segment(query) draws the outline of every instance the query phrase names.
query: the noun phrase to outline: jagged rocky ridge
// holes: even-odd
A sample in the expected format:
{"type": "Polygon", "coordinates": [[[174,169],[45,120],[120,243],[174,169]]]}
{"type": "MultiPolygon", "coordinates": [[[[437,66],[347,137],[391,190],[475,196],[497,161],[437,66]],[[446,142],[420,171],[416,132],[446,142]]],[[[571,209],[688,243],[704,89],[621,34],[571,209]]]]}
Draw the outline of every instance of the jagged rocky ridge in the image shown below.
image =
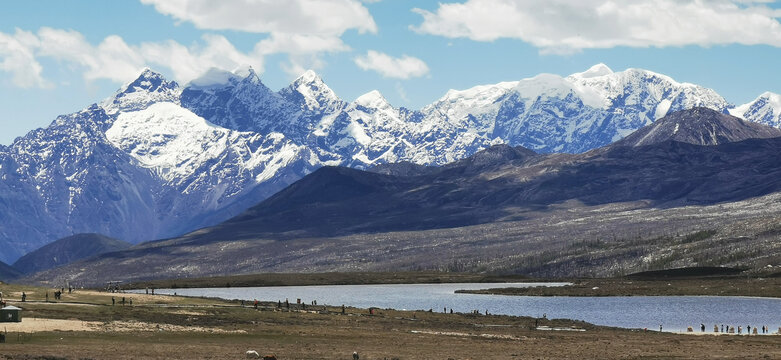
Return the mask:
{"type": "Polygon", "coordinates": [[[521,145],[539,152],[582,152],[610,143],[672,111],[702,106],[725,112],[732,107],[714,91],[644,70],[632,69],[615,73],[601,63],[585,72],[563,77],[545,74],[533,78],[448,92],[444,97],[418,111],[394,107],[377,91],[372,91],[349,103],[339,98],[314,72],[307,72],[277,93],[266,87],[250,67],[230,72],[214,69],[183,87],[148,69],[106,101],[73,114],[59,117],[48,128],[35,130],[0,149],[0,246],[5,247],[0,260],[11,261],[43,244],[74,233],[95,232],[134,242],[171,236],[228,219],[324,165],[338,165],[363,169],[381,164],[403,162],[419,165],[444,165],[464,158],[493,144],[521,145]]]}

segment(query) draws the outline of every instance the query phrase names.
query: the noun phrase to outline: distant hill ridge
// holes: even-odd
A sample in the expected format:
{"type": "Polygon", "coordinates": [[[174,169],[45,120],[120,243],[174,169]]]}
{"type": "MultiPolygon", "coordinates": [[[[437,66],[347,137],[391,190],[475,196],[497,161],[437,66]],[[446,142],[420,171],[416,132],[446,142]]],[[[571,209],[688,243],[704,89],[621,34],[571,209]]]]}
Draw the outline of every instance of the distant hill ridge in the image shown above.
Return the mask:
{"type": "Polygon", "coordinates": [[[22,275],[22,273],[13,267],[5,263],[0,262],[0,281],[7,282],[10,280],[14,280],[22,275]]]}
{"type": "Polygon", "coordinates": [[[63,238],[42,247],[27,254],[16,261],[13,266],[22,273],[29,274],[50,269],[93,256],[109,252],[127,249],[132,245],[123,241],[105,236],[100,234],[89,233],[87,234],[78,234],[63,238]]]}
{"type": "Polygon", "coordinates": [[[674,141],[698,145],[716,145],[750,139],[781,137],[781,129],[757,123],[751,122],[707,108],[696,107],[688,111],[678,111],[662,118],[650,125],[642,128],[619,141],[614,145],[627,146],[641,146],[654,144],[666,141],[674,141]]]}

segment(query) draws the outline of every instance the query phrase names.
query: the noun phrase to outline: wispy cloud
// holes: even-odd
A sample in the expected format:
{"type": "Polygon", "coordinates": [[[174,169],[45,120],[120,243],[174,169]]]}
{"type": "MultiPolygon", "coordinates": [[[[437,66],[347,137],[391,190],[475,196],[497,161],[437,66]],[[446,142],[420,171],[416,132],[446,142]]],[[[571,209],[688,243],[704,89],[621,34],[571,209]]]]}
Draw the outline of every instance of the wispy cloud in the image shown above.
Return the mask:
{"type": "Polygon", "coordinates": [[[233,30],[256,33],[271,33],[302,34],[326,36],[341,36],[346,30],[354,29],[360,32],[377,32],[377,27],[372,16],[360,1],[352,0],[288,0],[284,1],[270,0],[141,0],[142,3],[153,5],[158,12],[171,16],[178,20],[191,22],[200,29],[213,30],[233,30]]]}
{"type": "Polygon", "coordinates": [[[347,31],[352,30],[362,33],[377,33],[377,26],[372,16],[363,3],[372,1],[344,0],[288,0],[284,1],[264,0],[141,0],[142,3],[153,5],[158,12],[172,17],[180,21],[190,22],[198,28],[208,30],[231,30],[250,33],[268,34],[268,38],[258,43],[254,52],[261,55],[278,53],[289,54],[288,63],[283,64],[283,69],[293,76],[299,76],[302,69],[317,68],[323,64],[321,54],[332,53],[351,50],[340,38],[347,31]]]}
{"type": "Polygon", "coordinates": [[[401,83],[397,82],[395,86],[396,91],[399,96],[404,102],[408,103],[411,101],[410,100],[405,89],[404,88],[401,83]]]}
{"type": "Polygon", "coordinates": [[[354,60],[357,66],[364,70],[370,70],[378,72],[384,77],[402,79],[406,79],[423,76],[429,73],[429,69],[425,62],[417,58],[405,55],[399,58],[395,58],[383,53],[373,50],[369,50],[365,56],[357,56],[354,60]]]}
{"type": "Polygon", "coordinates": [[[129,81],[144,66],[169,68],[177,81],[188,82],[212,67],[231,69],[241,65],[251,65],[260,73],[263,69],[265,57],[272,54],[288,54],[288,61],[281,67],[295,77],[305,69],[322,67],[322,54],[351,50],[340,37],[349,30],[365,33],[377,33],[377,25],[363,2],[356,0],[298,0],[282,1],[260,0],[141,0],[159,12],[181,22],[189,22],[199,29],[220,31],[229,30],[266,35],[248,52],[239,51],[224,35],[204,34],[200,42],[186,46],[174,40],[128,44],[122,37],[114,35],[107,37],[97,44],[92,44],[78,31],[43,27],[37,33],[19,30],[12,34],[0,33],[0,71],[10,73],[14,85],[21,87],[53,87],[53,83],[43,77],[43,68],[39,59],[45,57],[52,58],[82,70],[85,80],[106,79],[119,82],[129,81]]]}
{"type": "Polygon", "coordinates": [[[42,67],[35,57],[34,51],[39,45],[39,40],[33,33],[16,29],[15,34],[7,34],[0,32],[0,70],[12,74],[12,83],[16,86],[23,88],[48,88],[54,86],[42,77],[42,67]]]}
{"type": "Polygon", "coordinates": [[[416,32],[454,38],[467,38],[477,41],[492,41],[503,38],[518,39],[529,43],[538,48],[544,53],[573,53],[585,49],[621,47],[660,47],[693,45],[708,46],[725,44],[766,45],[781,47],[781,23],[777,20],[781,15],[781,11],[767,7],[764,0],[638,0],[630,1],[590,0],[531,0],[525,1],[503,0],[470,0],[460,3],[440,3],[436,10],[412,9],[424,18],[420,25],[410,27],[416,32]]]}

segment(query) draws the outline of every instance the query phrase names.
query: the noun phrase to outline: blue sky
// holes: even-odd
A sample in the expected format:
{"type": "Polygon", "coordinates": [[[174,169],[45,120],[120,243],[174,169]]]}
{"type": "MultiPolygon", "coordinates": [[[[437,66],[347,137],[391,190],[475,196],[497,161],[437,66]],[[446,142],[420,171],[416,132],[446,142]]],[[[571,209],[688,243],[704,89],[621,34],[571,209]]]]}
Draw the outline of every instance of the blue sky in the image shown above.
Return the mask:
{"type": "Polygon", "coordinates": [[[665,74],[681,82],[689,82],[712,88],[735,105],[749,102],[765,91],[781,93],[781,22],[781,4],[768,0],[641,0],[618,2],[603,0],[470,0],[448,1],[406,0],[220,0],[113,0],[26,1],[6,0],[0,12],[0,144],[6,144],[34,128],[48,125],[57,115],[74,112],[107,97],[146,66],[184,84],[212,66],[230,69],[246,63],[256,68],[265,84],[275,90],[287,85],[306,69],[313,68],[340,97],[348,101],[377,88],[393,105],[417,109],[441,97],[448,89],[463,89],[478,85],[521,79],[545,72],[564,75],[582,71],[597,63],[605,63],[616,72],[634,66],[665,74]]]}

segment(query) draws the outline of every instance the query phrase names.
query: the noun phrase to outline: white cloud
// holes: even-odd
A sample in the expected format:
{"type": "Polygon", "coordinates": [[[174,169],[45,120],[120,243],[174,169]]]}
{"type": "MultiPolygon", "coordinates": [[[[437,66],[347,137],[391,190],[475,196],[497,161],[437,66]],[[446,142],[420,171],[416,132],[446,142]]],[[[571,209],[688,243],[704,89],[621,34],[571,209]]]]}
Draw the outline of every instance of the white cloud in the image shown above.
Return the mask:
{"type": "Polygon", "coordinates": [[[377,28],[372,16],[359,0],[219,0],[140,0],[145,4],[153,5],[156,11],[182,21],[190,22],[200,29],[221,30],[234,30],[257,33],[277,33],[339,36],[347,30],[354,29],[360,32],[376,32],[377,28]]]}
{"type": "Polygon", "coordinates": [[[269,34],[268,38],[261,41],[255,46],[255,54],[262,55],[282,53],[290,55],[288,61],[282,64],[282,68],[293,77],[300,75],[302,70],[319,68],[324,63],[321,54],[349,51],[350,47],[343,43],[341,37],[345,31],[354,30],[360,33],[377,33],[377,26],[368,10],[363,3],[378,1],[340,0],[210,0],[141,0],[143,4],[153,5],[156,11],[184,22],[190,22],[200,29],[219,30],[234,30],[244,32],[269,34]]]}
{"type": "Polygon", "coordinates": [[[172,40],[161,42],[148,42],[137,45],[129,45],[120,37],[115,35],[109,36],[97,45],[90,44],[82,34],[73,30],[52,29],[44,27],[36,34],[19,30],[15,34],[11,35],[0,32],[0,70],[12,73],[14,84],[20,87],[49,87],[53,86],[41,76],[42,68],[37,59],[44,57],[52,58],[76,70],[81,70],[85,80],[107,79],[118,82],[125,82],[138,75],[141,69],[146,66],[157,68],[164,67],[170,69],[176,80],[183,83],[198,77],[212,67],[232,69],[242,65],[251,65],[260,73],[263,68],[263,53],[244,53],[238,50],[223,36],[215,35],[203,35],[203,43],[196,43],[188,47],[172,40]]]}
{"type": "Polygon", "coordinates": [[[423,22],[418,26],[410,27],[416,32],[454,38],[467,38],[478,41],[492,41],[502,38],[519,39],[540,48],[543,53],[570,53],[593,48],[610,48],[619,46],[640,47],[657,47],[693,45],[706,46],[725,44],[739,44],[750,45],[763,44],[781,47],[781,23],[777,20],[781,15],[781,11],[768,8],[765,0],[640,0],[628,1],[594,0],[469,0],[462,3],[441,3],[434,12],[421,9],[412,9],[423,17],[423,22]]]}
{"type": "Polygon", "coordinates": [[[414,77],[419,77],[427,74],[429,69],[425,62],[417,58],[405,55],[399,58],[394,58],[386,54],[372,50],[369,50],[365,56],[359,56],[354,59],[357,66],[364,70],[373,70],[388,78],[408,79],[414,77]]]}
{"type": "Polygon", "coordinates": [[[0,70],[11,73],[12,77],[12,83],[17,86],[23,88],[30,88],[34,87],[47,88],[54,86],[42,77],[42,66],[36,59],[33,50],[39,43],[38,38],[30,32],[17,29],[13,35],[0,32],[0,70]]]}
{"type": "Polygon", "coordinates": [[[96,46],[91,45],[82,34],[76,31],[48,28],[44,27],[39,30],[38,37],[40,41],[39,46],[35,50],[37,56],[54,58],[83,68],[85,80],[107,79],[119,82],[125,81],[132,76],[137,75],[139,70],[145,65],[145,61],[137,50],[127,45],[121,37],[113,35],[105,38],[101,43],[96,46]]]}
{"type": "Polygon", "coordinates": [[[255,51],[260,54],[286,53],[295,55],[330,52],[350,51],[350,47],[345,44],[339,37],[333,36],[328,36],[301,34],[273,33],[270,37],[261,41],[256,44],[255,51]]]}

